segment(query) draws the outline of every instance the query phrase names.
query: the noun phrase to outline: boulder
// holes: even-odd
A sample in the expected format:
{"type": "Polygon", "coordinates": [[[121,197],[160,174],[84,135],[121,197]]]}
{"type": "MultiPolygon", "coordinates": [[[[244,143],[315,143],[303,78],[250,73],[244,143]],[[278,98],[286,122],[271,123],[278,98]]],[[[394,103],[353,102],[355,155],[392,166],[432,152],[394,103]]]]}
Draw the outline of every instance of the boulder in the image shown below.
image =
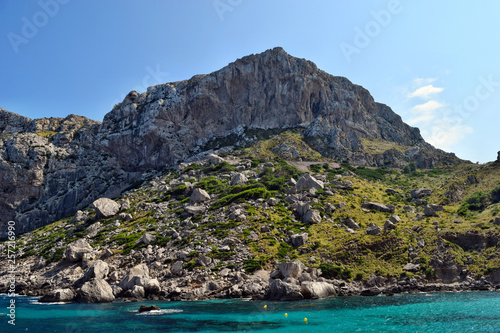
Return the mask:
{"type": "Polygon", "coordinates": [[[278,279],[274,279],[270,284],[268,295],[268,300],[275,300],[288,301],[301,300],[305,298],[302,294],[302,289],[299,285],[290,284],[278,279]]]}
{"type": "Polygon", "coordinates": [[[496,216],[498,217],[495,217],[494,222],[494,224],[499,225],[500,225],[500,217],[496,216]]]}
{"type": "Polygon", "coordinates": [[[245,175],[241,173],[236,173],[231,179],[231,186],[241,185],[247,182],[248,180],[248,179],[245,175]]]}
{"type": "Polygon", "coordinates": [[[435,216],[437,216],[437,211],[433,209],[434,208],[430,205],[426,205],[424,208],[424,215],[428,217],[435,216]]]}
{"type": "Polygon", "coordinates": [[[225,160],[219,156],[214,154],[209,154],[208,153],[207,158],[211,165],[216,164],[218,164],[224,162],[225,162],[225,160]]]}
{"type": "Polygon", "coordinates": [[[397,215],[392,215],[389,219],[389,221],[393,223],[393,224],[400,223],[401,223],[401,220],[399,216],[397,215]]]}
{"type": "Polygon", "coordinates": [[[302,233],[293,235],[290,237],[290,241],[293,247],[297,248],[306,244],[308,239],[308,234],[306,233],[302,233]]]}
{"type": "Polygon", "coordinates": [[[207,207],[201,206],[197,206],[189,205],[184,208],[184,213],[188,215],[194,215],[203,214],[207,209],[207,207]]]}
{"type": "Polygon", "coordinates": [[[307,211],[303,218],[303,222],[307,224],[317,224],[321,222],[322,220],[321,216],[319,212],[315,210],[310,210],[308,211],[307,211]]]}
{"type": "Polygon", "coordinates": [[[115,201],[108,198],[102,198],[95,200],[92,204],[96,211],[98,217],[102,217],[106,218],[111,217],[115,215],[119,212],[120,208],[120,205],[116,202],[115,201]]]}
{"type": "Polygon", "coordinates": [[[385,224],[384,225],[384,232],[385,232],[396,229],[396,225],[389,220],[386,220],[385,224]]]}
{"type": "Polygon", "coordinates": [[[86,271],[84,274],[84,281],[88,281],[95,278],[96,279],[106,279],[107,276],[109,272],[109,267],[107,263],[101,260],[95,260],[91,265],[86,271]]]}
{"type": "Polygon", "coordinates": [[[209,257],[205,255],[201,255],[196,261],[200,266],[209,266],[212,262],[212,258],[209,257]]]}
{"type": "Polygon", "coordinates": [[[306,202],[299,201],[297,204],[297,209],[296,207],[297,214],[301,217],[303,217],[310,209],[310,204],[306,202]]]}
{"type": "Polygon", "coordinates": [[[362,290],[360,295],[363,296],[376,296],[380,294],[381,294],[382,291],[377,287],[373,287],[369,288],[362,290]]]}
{"type": "Polygon", "coordinates": [[[375,202],[364,202],[361,207],[365,209],[378,211],[383,212],[394,213],[395,208],[391,205],[386,205],[375,202]]]}
{"type": "Polygon", "coordinates": [[[305,299],[317,299],[324,298],[337,295],[337,291],[334,285],[326,282],[318,282],[306,281],[301,283],[301,292],[305,299]]]}
{"type": "Polygon", "coordinates": [[[359,225],[350,217],[346,218],[348,219],[343,220],[343,224],[345,224],[348,228],[355,229],[359,229],[359,225]]]}
{"type": "Polygon", "coordinates": [[[420,189],[415,189],[411,191],[411,197],[415,199],[419,199],[423,197],[428,196],[432,194],[432,192],[430,189],[422,188],[418,188],[420,189]]]}
{"type": "Polygon", "coordinates": [[[366,230],[366,233],[369,235],[376,235],[382,232],[382,228],[376,225],[371,222],[366,230]]]}
{"type": "Polygon", "coordinates": [[[295,189],[298,191],[307,190],[314,188],[319,189],[323,189],[324,187],[324,183],[308,174],[303,174],[297,181],[295,185],[295,189]]]}
{"type": "Polygon", "coordinates": [[[121,288],[125,291],[131,289],[136,285],[143,286],[149,278],[149,270],[146,264],[139,264],[130,269],[128,273],[124,276],[118,285],[121,288]]]}
{"type": "Polygon", "coordinates": [[[156,242],[157,238],[156,236],[150,233],[145,233],[144,235],[135,242],[135,244],[150,244],[156,242]]]}
{"type": "Polygon", "coordinates": [[[171,270],[172,274],[177,275],[182,275],[183,267],[183,263],[182,261],[178,261],[174,263],[173,263],[171,267],[171,270]]]}
{"type": "Polygon", "coordinates": [[[160,308],[154,305],[149,306],[143,305],[141,305],[138,311],[139,312],[145,312],[154,311],[152,310],[156,311],[160,310],[160,308]]]}
{"type": "Polygon", "coordinates": [[[63,289],[58,289],[54,290],[43,296],[37,301],[41,302],[69,302],[73,301],[76,296],[75,292],[71,289],[67,288],[63,289]]]}
{"type": "Polygon", "coordinates": [[[161,292],[161,287],[159,282],[156,278],[154,279],[146,279],[144,282],[143,287],[145,291],[146,295],[151,294],[157,294],[161,292]]]}
{"type": "Polygon", "coordinates": [[[65,251],[65,255],[68,260],[72,262],[77,262],[82,260],[84,254],[87,253],[91,253],[93,252],[93,248],[83,239],[78,239],[78,240],[72,243],[68,244],[65,251]]]}
{"type": "Polygon", "coordinates": [[[77,301],[84,303],[103,303],[110,302],[114,301],[115,297],[113,291],[111,287],[105,280],[101,279],[92,279],[92,280],[85,282],[82,287],[78,290],[77,295],[77,301]]]}
{"type": "Polygon", "coordinates": [[[281,273],[285,279],[289,277],[296,278],[298,278],[302,273],[305,268],[305,265],[299,260],[295,260],[294,262],[290,262],[280,263],[278,267],[281,273]]]}
{"type": "Polygon", "coordinates": [[[134,298],[140,299],[145,297],[145,291],[144,287],[137,285],[135,285],[130,291],[130,296],[134,298]]]}
{"type": "Polygon", "coordinates": [[[199,188],[195,188],[193,191],[193,192],[190,197],[190,205],[191,205],[208,201],[211,199],[210,195],[204,190],[199,188]]]}
{"type": "Polygon", "coordinates": [[[418,272],[420,269],[420,264],[408,263],[403,267],[404,272],[405,271],[412,272],[418,272]]]}
{"type": "Polygon", "coordinates": [[[410,213],[415,213],[415,209],[412,207],[408,205],[405,205],[403,209],[407,212],[410,213]]]}

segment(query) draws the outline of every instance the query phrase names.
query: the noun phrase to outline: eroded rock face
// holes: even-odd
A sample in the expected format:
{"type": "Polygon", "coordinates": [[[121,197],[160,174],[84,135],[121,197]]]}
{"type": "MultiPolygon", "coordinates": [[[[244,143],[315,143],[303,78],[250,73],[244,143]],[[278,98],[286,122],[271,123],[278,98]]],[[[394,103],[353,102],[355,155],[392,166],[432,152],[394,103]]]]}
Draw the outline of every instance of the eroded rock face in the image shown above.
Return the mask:
{"type": "MultiPolygon", "coordinates": [[[[258,54],[244,57],[211,74],[195,76],[189,80],[157,85],[140,94],[132,91],[104,117],[102,124],[79,116],[71,115],[65,118],[45,118],[33,120],[0,109],[0,234],[8,220],[16,220],[19,232],[25,232],[85,209],[95,200],[102,197],[113,198],[139,179],[144,172],[174,166],[191,156],[229,141],[234,145],[247,145],[253,142],[253,136],[244,136],[247,131],[279,131],[299,127],[305,129],[306,140],[317,150],[325,156],[362,165],[387,164],[401,167],[413,160],[419,168],[431,167],[443,162],[450,163],[459,160],[453,155],[444,153],[425,143],[418,130],[407,125],[387,106],[375,102],[367,90],[342,77],[336,77],[319,70],[314,63],[288,55],[281,47],[258,54]],[[385,152],[377,158],[364,151],[362,138],[386,140],[413,148],[404,153],[395,150],[385,152]]],[[[224,161],[216,155],[214,163],[224,161]]]]}

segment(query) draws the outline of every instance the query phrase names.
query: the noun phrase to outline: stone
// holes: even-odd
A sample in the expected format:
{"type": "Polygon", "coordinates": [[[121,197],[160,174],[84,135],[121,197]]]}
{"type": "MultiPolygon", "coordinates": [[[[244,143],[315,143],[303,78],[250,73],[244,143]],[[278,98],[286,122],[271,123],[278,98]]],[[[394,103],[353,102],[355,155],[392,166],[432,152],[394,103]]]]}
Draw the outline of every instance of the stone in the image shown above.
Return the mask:
{"type": "Polygon", "coordinates": [[[384,232],[387,232],[391,230],[395,230],[396,229],[396,225],[389,220],[386,220],[386,221],[384,225],[384,232]]]}
{"type": "Polygon", "coordinates": [[[82,260],[84,254],[93,252],[93,248],[88,244],[86,240],[82,239],[79,239],[74,242],[69,244],[68,244],[65,251],[65,255],[67,259],[71,262],[77,262],[82,260]]]}
{"type": "Polygon", "coordinates": [[[369,235],[376,235],[382,232],[382,228],[376,225],[372,222],[367,226],[366,233],[369,235]]]}
{"type": "Polygon", "coordinates": [[[139,312],[144,312],[157,311],[161,310],[158,306],[152,305],[151,306],[141,305],[138,311],[139,312]]]}
{"type": "Polygon", "coordinates": [[[76,223],[81,222],[85,220],[86,215],[83,211],[79,210],[78,210],[75,215],[74,218],[76,223]]]}
{"type": "Polygon", "coordinates": [[[126,275],[122,279],[118,285],[125,291],[132,289],[136,285],[143,285],[148,278],[149,280],[149,269],[146,264],[139,264],[130,269],[126,275]]]}
{"type": "Polygon", "coordinates": [[[338,293],[335,287],[331,284],[327,282],[320,282],[306,281],[301,283],[301,292],[305,299],[319,299],[337,295],[338,293]]]}
{"type": "Polygon", "coordinates": [[[274,198],[270,198],[265,202],[270,206],[275,206],[279,201],[278,199],[274,198]]]}
{"type": "Polygon", "coordinates": [[[383,292],[377,287],[370,287],[372,288],[368,288],[361,291],[360,295],[363,296],[376,296],[381,294],[383,292]]]}
{"type": "Polygon", "coordinates": [[[112,217],[118,213],[120,209],[120,205],[116,202],[115,201],[108,198],[101,198],[97,200],[95,200],[92,204],[96,210],[96,214],[101,217],[106,218],[112,217]]]}
{"type": "Polygon", "coordinates": [[[151,244],[156,242],[157,238],[156,236],[150,233],[145,233],[144,235],[135,242],[135,244],[147,244],[145,245],[151,244]]]}
{"type": "Polygon", "coordinates": [[[207,157],[207,159],[212,165],[217,164],[224,162],[225,162],[225,160],[219,156],[214,154],[209,154],[205,157],[207,157]]]}
{"type": "Polygon", "coordinates": [[[322,220],[321,214],[318,211],[314,210],[310,210],[304,215],[303,220],[303,222],[306,224],[317,224],[321,222],[322,220]]]}
{"type": "Polygon", "coordinates": [[[314,188],[319,189],[323,189],[325,184],[321,181],[308,174],[302,174],[304,175],[300,176],[295,185],[295,189],[298,191],[308,190],[314,188]]]}
{"type": "Polygon", "coordinates": [[[296,278],[298,278],[302,273],[305,268],[305,266],[300,260],[296,260],[293,262],[289,262],[279,263],[278,268],[281,273],[285,279],[289,277],[296,278]]]}
{"type": "Polygon", "coordinates": [[[298,215],[301,217],[305,217],[304,216],[310,209],[310,204],[306,202],[299,201],[297,204],[296,210],[298,215]]]}
{"type": "Polygon", "coordinates": [[[415,189],[411,191],[411,197],[415,199],[419,199],[426,196],[430,196],[432,193],[433,192],[429,189],[425,188],[418,188],[420,189],[415,189]]]}
{"type": "Polygon", "coordinates": [[[133,216],[129,213],[121,213],[118,215],[118,219],[124,221],[129,221],[133,219],[133,216]]]}
{"type": "Polygon", "coordinates": [[[408,263],[403,267],[404,272],[405,271],[412,272],[416,272],[420,271],[420,264],[408,263]]]}
{"type": "Polygon", "coordinates": [[[184,207],[184,212],[188,215],[192,215],[190,216],[202,214],[207,210],[207,207],[203,206],[194,206],[191,205],[184,207]]]}
{"type": "Polygon", "coordinates": [[[115,297],[113,291],[111,287],[105,280],[101,279],[92,279],[92,280],[85,282],[81,288],[77,292],[77,301],[84,303],[103,303],[110,302],[114,301],[115,297]]]}
{"type": "Polygon", "coordinates": [[[211,199],[210,195],[204,190],[199,188],[195,188],[192,193],[190,197],[190,205],[192,205],[208,201],[211,199]]]}
{"type": "Polygon", "coordinates": [[[359,229],[359,224],[354,221],[351,217],[346,218],[348,219],[343,220],[343,222],[342,223],[346,225],[348,228],[353,229],[359,229]]]}
{"type": "Polygon", "coordinates": [[[241,185],[247,182],[248,180],[248,178],[242,173],[236,173],[231,179],[231,186],[241,185]]]}
{"type": "Polygon", "coordinates": [[[399,216],[397,215],[392,215],[389,219],[390,222],[394,224],[401,223],[401,220],[399,216]]]}
{"type": "Polygon", "coordinates": [[[410,213],[415,213],[415,209],[412,207],[408,205],[405,205],[403,209],[407,212],[410,213]]]}
{"type": "Polygon", "coordinates": [[[301,234],[296,234],[291,236],[290,239],[291,243],[294,248],[297,248],[306,244],[308,239],[308,234],[306,233],[299,233],[301,234]]]}
{"type": "Polygon", "coordinates": [[[109,271],[109,267],[107,263],[101,260],[95,260],[85,272],[84,275],[84,281],[88,281],[92,279],[106,279],[108,275],[109,271]]]}
{"type": "Polygon", "coordinates": [[[137,285],[135,285],[130,291],[130,296],[134,298],[140,299],[145,297],[145,291],[144,287],[137,285]]]}
{"type": "Polygon", "coordinates": [[[366,202],[362,204],[361,207],[369,210],[373,210],[383,212],[394,213],[394,206],[386,205],[375,202],[366,202]]]}
{"type": "Polygon", "coordinates": [[[66,288],[64,289],[57,289],[46,294],[40,298],[39,297],[38,302],[69,302],[73,301],[76,296],[76,294],[72,289],[66,288]]]}
{"type": "Polygon", "coordinates": [[[279,279],[274,279],[270,284],[268,295],[268,299],[272,301],[275,300],[288,301],[301,300],[305,298],[302,294],[302,288],[298,285],[286,283],[279,279]]]}
{"type": "Polygon", "coordinates": [[[437,216],[437,211],[433,209],[433,207],[429,205],[426,205],[424,208],[424,215],[428,217],[435,216],[437,216]]]}
{"type": "MultiPolygon", "coordinates": [[[[494,223],[496,225],[500,225],[500,218],[498,215],[496,218],[495,216],[494,223]]],[[[461,221],[460,222],[461,224],[461,221]]]]}
{"type": "Polygon", "coordinates": [[[178,261],[174,263],[173,263],[170,270],[171,270],[172,274],[180,276],[181,274],[182,276],[183,268],[183,263],[182,261],[178,261]]]}
{"type": "Polygon", "coordinates": [[[209,266],[212,262],[212,258],[209,257],[205,255],[201,255],[196,261],[201,266],[209,266]]]}

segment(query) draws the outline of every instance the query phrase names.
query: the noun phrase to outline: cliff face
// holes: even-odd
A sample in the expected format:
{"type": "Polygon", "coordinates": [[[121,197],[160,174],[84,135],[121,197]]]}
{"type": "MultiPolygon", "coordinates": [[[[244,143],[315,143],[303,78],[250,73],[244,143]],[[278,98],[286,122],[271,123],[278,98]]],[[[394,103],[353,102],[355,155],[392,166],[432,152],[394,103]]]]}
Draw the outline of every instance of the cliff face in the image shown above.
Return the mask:
{"type": "Polygon", "coordinates": [[[249,144],[252,140],[251,131],[281,130],[300,127],[304,129],[307,142],[325,156],[369,166],[376,165],[401,166],[414,160],[420,168],[459,161],[454,156],[437,150],[425,142],[417,129],[407,125],[387,106],[375,102],[367,90],[342,77],[335,77],[320,70],[312,62],[290,56],[280,47],[259,54],[247,56],[211,74],[195,76],[189,80],[158,85],[141,94],[133,91],[104,118],[102,124],[83,117],[71,115],[65,118],[45,118],[33,120],[0,109],[0,222],[4,223],[12,219],[18,221],[18,232],[27,231],[74,213],[78,209],[82,209],[101,196],[115,196],[140,178],[144,172],[171,167],[188,158],[230,138],[230,144],[249,144]],[[364,150],[363,139],[386,141],[412,148],[405,152],[390,150],[376,156],[364,150]]]}
{"type": "MultiPolygon", "coordinates": [[[[196,76],[189,80],[150,87],[146,93],[140,94],[132,92],[106,116],[99,130],[100,148],[111,153],[119,147],[120,165],[126,169],[156,168],[181,161],[188,155],[199,151],[212,140],[230,135],[245,136],[245,131],[252,129],[280,129],[300,127],[306,128],[307,139],[315,148],[326,156],[344,160],[355,156],[358,163],[370,165],[374,163],[372,155],[355,152],[364,150],[360,138],[385,140],[406,146],[435,150],[423,140],[418,129],[407,125],[387,106],[375,102],[367,90],[342,77],[335,77],[320,70],[312,62],[290,56],[280,47],[259,54],[245,57],[214,73],[196,76]]],[[[451,158],[443,154],[434,163],[451,158]]],[[[431,165],[419,165],[426,168],[431,165]]]]}

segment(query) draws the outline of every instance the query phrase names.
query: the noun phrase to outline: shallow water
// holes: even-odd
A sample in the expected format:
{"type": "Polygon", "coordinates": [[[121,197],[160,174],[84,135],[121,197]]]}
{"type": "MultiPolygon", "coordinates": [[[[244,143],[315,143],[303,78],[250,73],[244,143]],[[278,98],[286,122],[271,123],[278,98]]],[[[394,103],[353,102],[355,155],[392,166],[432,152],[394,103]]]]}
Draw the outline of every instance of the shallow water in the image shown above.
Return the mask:
{"type": "Polygon", "coordinates": [[[385,296],[371,297],[338,297],[321,300],[292,302],[256,302],[241,300],[220,300],[193,302],[144,301],[137,303],[129,303],[117,302],[109,304],[46,304],[38,303],[36,298],[28,297],[16,297],[16,326],[8,325],[7,308],[10,299],[5,295],[0,295],[0,332],[65,332],[69,333],[90,332],[233,332],[237,331],[252,332],[429,332],[500,332],[500,292],[464,292],[456,293],[401,294],[390,297],[385,296]],[[158,305],[162,310],[149,313],[137,313],[141,304],[158,305]]]}

